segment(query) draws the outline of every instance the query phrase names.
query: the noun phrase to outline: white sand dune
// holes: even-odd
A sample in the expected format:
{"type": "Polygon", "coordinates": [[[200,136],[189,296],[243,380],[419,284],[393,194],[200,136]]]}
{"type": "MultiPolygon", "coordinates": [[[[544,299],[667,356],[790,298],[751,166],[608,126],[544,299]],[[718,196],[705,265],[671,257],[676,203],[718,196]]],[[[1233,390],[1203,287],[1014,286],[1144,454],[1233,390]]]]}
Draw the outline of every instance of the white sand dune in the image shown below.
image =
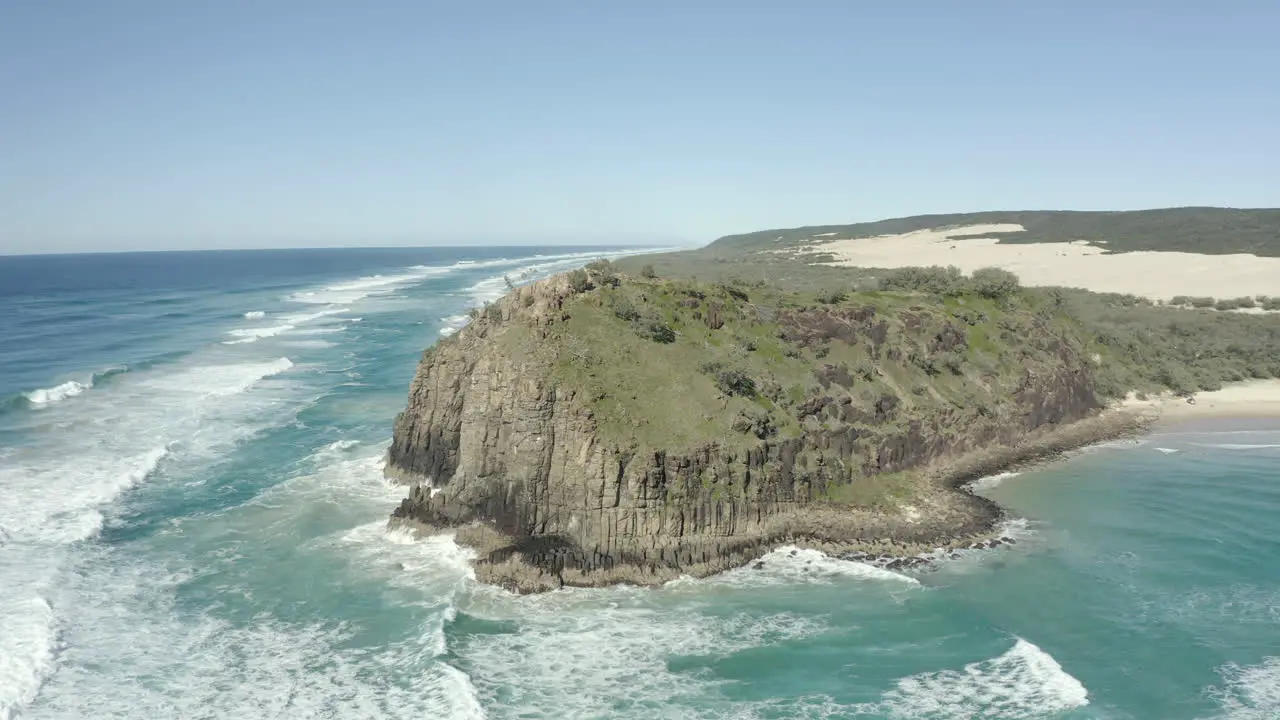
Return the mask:
{"type": "Polygon", "coordinates": [[[1185,420],[1199,418],[1244,417],[1280,417],[1280,379],[1264,379],[1229,384],[1217,391],[1198,392],[1194,396],[1194,404],[1168,394],[1141,400],[1132,395],[1120,404],[1122,408],[1156,413],[1161,420],[1185,420]]]}
{"type": "Polygon", "coordinates": [[[806,246],[804,251],[832,253],[836,265],[881,268],[955,265],[967,274],[982,267],[1001,267],[1017,274],[1025,285],[1077,287],[1100,292],[1128,293],[1164,301],[1180,295],[1232,298],[1261,295],[1280,296],[1280,259],[1247,254],[1207,255],[1179,252],[1157,252],[1145,251],[1107,254],[1106,249],[1082,241],[1065,243],[1001,244],[994,238],[955,239],[954,237],[1025,231],[1019,224],[991,224],[919,231],[859,239],[825,239],[806,246]]]}

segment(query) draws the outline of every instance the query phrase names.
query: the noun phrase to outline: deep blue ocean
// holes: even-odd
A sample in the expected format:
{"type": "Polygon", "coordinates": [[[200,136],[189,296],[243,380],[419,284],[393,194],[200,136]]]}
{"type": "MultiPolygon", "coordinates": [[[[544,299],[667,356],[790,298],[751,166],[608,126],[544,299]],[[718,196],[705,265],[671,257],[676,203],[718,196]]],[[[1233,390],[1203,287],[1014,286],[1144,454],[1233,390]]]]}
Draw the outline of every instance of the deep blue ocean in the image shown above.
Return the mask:
{"type": "Polygon", "coordinates": [[[977,552],[908,575],[786,548],[766,558],[765,568],[641,589],[572,590],[521,598],[473,582],[465,553],[446,536],[418,542],[385,527],[404,490],[384,482],[380,465],[421,350],[465,324],[468,310],[505,292],[505,276],[523,282],[624,251],[552,248],[281,251],[0,257],[0,718],[813,718],[1275,720],[1280,717],[1280,422],[1238,420],[1165,428],[1147,438],[1095,447],[1046,469],[981,482],[981,491],[1010,507],[1014,546],[977,552]]]}

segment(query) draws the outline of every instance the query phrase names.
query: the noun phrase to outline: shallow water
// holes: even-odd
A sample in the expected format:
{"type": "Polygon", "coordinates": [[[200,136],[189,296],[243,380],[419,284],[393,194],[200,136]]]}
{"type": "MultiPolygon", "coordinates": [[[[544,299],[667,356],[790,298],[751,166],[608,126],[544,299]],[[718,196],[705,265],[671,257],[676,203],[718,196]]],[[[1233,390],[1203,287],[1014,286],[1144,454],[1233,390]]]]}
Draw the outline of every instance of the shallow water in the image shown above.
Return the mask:
{"type": "Polygon", "coordinates": [[[584,263],[596,254],[549,249],[492,249],[179,254],[0,260],[0,588],[0,717],[977,718],[1277,718],[1280,707],[1280,423],[1209,423],[1091,450],[1046,470],[986,482],[982,491],[1013,509],[1016,544],[903,575],[802,550],[782,549],[765,558],[764,568],[640,589],[575,590],[518,598],[472,581],[464,552],[445,537],[419,543],[385,529],[385,518],[404,493],[381,480],[381,458],[421,349],[462,325],[468,309],[505,291],[504,275],[527,279],[584,263]]]}

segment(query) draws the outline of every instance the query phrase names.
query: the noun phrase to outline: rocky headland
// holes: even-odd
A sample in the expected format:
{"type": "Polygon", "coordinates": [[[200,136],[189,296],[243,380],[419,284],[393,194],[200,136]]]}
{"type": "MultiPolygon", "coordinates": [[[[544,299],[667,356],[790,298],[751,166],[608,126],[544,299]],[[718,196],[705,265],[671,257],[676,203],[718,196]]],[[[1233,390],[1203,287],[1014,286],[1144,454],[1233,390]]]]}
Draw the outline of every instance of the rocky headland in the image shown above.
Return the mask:
{"type": "Polygon", "coordinates": [[[985,544],[998,537],[999,507],[963,489],[973,479],[1143,427],[1148,415],[1104,410],[1094,384],[1099,358],[1080,329],[1054,305],[999,283],[975,284],[971,292],[936,297],[915,293],[804,293],[739,282],[716,284],[623,275],[604,263],[522,287],[473,314],[470,325],[425,352],[411,386],[407,407],[396,420],[386,472],[410,489],[391,520],[425,533],[448,532],[475,550],[477,579],[523,592],[618,583],[657,584],[682,575],[703,576],[748,563],[779,545],[791,544],[843,554],[902,557],[933,549],[985,544]]]}

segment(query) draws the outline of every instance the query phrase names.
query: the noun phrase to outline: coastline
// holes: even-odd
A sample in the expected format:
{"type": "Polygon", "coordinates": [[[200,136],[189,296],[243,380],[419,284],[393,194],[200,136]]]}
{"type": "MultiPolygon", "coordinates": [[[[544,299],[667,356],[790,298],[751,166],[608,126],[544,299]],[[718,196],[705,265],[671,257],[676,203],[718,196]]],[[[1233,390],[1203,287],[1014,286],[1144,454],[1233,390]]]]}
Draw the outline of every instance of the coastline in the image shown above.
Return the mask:
{"type": "Polygon", "coordinates": [[[1195,402],[1190,404],[1187,399],[1166,394],[1139,400],[1133,393],[1115,407],[1150,415],[1155,422],[1164,423],[1203,419],[1258,418],[1280,418],[1280,379],[1260,379],[1228,384],[1219,390],[1194,393],[1190,398],[1195,402]]]}
{"type": "Polygon", "coordinates": [[[407,517],[393,517],[388,526],[406,529],[418,537],[452,532],[457,543],[475,552],[472,564],[476,580],[520,594],[545,592],[565,587],[603,587],[617,585],[656,587],[681,577],[702,578],[745,566],[757,566],[762,556],[785,546],[816,550],[837,558],[867,562],[892,569],[915,567],[957,550],[991,548],[1015,542],[1002,531],[1008,514],[995,502],[972,492],[969,487],[976,480],[999,473],[1042,466],[1080,448],[1145,432],[1157,418],[1153,413],[1122,407],[1104,409],[1090,417],[1028,435],[1020,444],[978,450],[947,462],[920,468],[915,472],[920,488],[905,512],[891,513],[815,502],[774,518],[764,533],[737,538],[730,552],[707,557],[706,561],[677,568],[619,564],[606,571],[583,573],[568,567],[552,570],[524,561],[522,549],[487,524],[474,523],[448,528],[431,526],[407,517]]]}

